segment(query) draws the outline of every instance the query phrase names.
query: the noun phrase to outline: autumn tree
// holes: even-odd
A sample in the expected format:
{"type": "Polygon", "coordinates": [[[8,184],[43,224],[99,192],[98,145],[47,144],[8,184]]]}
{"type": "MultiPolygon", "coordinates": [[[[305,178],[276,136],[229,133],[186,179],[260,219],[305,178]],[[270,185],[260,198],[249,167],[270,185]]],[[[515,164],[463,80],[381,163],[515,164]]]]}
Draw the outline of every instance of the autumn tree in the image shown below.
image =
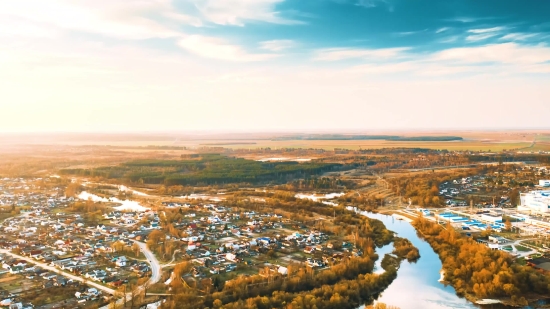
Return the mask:
{"type": "Polygon", "coordinates": [[[505,222],[505,229],[508,231],[512,231],[512,224],[509,218],[507,218],[505,222]]]}

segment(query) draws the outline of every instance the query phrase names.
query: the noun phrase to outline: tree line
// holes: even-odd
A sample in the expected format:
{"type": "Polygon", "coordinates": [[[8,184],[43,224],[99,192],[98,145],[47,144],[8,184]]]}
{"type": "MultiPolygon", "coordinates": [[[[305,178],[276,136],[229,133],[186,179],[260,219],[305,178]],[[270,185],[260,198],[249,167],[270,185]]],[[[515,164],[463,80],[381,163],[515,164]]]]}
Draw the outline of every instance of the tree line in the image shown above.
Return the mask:
{"type": "Polygon", "coordinates": [[[441,259],[445,273],[444,279],[452,285],[458,294],[478,299],[487,298],[509,298],[511,303],[518,305],[528,305],[524,295],[533,293],[543,296],[550,294],[550,278],[530,267],[521,265],[515,262],[511,255],[499,250],[492,250],[486,246],[477,242],[471,238],[463,237],[453,229],[445,229],[439,225],[421,217],[412,222],[414,226],[421,235],[431,246],[441,259]]]}
{"type": "Polygon", "coordinates": [[[108,166],[89,169],[62,169],[59,174],[93,177],[99,177],[105,179],[115,179],[136,184],[163,184],[167,186],[182,185],[205,185],[239,183],[248,183],[255,184],[269,182],[285,182],[294,178],[305,178],[326,172],[343,168],[341,164],[334,163],[300,162],[262,162],[240,158],[235,158],[214,154],[202,154],[198,159],[182,160],[139,160],[127,162],[116,166],[108,166]]]}

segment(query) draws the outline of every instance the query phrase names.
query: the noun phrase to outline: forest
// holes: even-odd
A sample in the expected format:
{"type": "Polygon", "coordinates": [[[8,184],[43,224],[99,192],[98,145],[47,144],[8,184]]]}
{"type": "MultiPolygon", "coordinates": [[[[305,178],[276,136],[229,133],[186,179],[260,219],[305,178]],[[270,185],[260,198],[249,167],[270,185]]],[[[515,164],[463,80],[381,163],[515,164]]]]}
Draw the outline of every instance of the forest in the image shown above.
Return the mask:
{"type": "Polygon", "coordinates": [[[445,273],[445,280],[453,286],[458,294],[477,299],[490,298],[509,298],[511,303],[518,305],[527,305],[527,301],[524,296],[529,295],[547,296],[550,291],[550,278],[528,266],[524,266],[514,262],[513,257],[507,253],[499,250],[492,250],[470,238],[464,237],[459,234],[453,229],[447,229],[424,218],[420,217],[412,223],[422,237],[428,242],[441,259],[445,273]]]}
{"type": "Polygon", "coordinates": [[[203,154],[195,159],[171,160],[139,160],[127,162],[116,166],[108,166],[89,169],[61,169],[59,174],[92,177],[97,177],[105,179],[115,179],[138,184],[191,185],[206,185],[236,183],[248,183],[255,184],[269,182],[282,183],[297,177],[304,178],[325,172],[342,169],[343,165],[335,163],[297,162],[264,162],[228,157],[216,154],[203,154]]]}
{"type": "Polygon", "coordinates": [[[384,135],[353,135],[331,134],[314,134],[310,135],[301,135],[280,137],[273,140],[375,140],[398,141],[452,141],[463,140],[463,137],[453,136],[412,136],[408,137],[404,136],[384,135]]]}
{"type": "Polygon", "coordinates": [[[407,199],[411,198],[411,202],[415,205],[437,207],[444,205],[444,200],[439,193],[439,185],[444,182],[459,178],[480,174],[480,169],[467,169],[469,170],[443,172],[437,173],[427,173],[391,178],[387,180],[392,190],[397,194],[402,196],[407,199]]]}

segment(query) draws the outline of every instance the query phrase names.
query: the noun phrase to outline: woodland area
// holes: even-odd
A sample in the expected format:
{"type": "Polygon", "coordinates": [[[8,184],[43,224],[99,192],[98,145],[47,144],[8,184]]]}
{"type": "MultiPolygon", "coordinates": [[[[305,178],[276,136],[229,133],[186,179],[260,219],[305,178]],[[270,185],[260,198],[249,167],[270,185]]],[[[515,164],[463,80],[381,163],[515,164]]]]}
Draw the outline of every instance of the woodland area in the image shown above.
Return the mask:
{"type": "MultiPolygon", "coordinates": [[[[276,199],[261,206],[261,211],[278,210],[295,214],[291,219],[305,222],[315,218],[313,214],[336,216],[331,227],[323,224],[316,225],[320,231],[330,234],[351,235],[359,248],[363,249],[363,256],[347,259],[331,266],[327,269],[316,271],[306,267],[289,267],[288,276],[270,275],[267,281],[263,275],[242,276],[226,282],[218,282],[207,294],[199,295],[186,287],[182,282],[174,281],[171,286],[175,294],[162,307],[167,308],[255,308],[259,309],[276,308],[339,308],[356,308],[363,304],[370,303],[396,278],[399,265],[402,260],[415,261],[419,258],[418,250],[408,240],[396,237],[378,220],[357,216],[341,207],[329,208],[320,203],[294,203],[276,199]],[[373,274],[374,262],[378,257],[374,249],[390,243],[394,240],[396,258],[386,254],[383,261],[383,267],[386,271],[382,274],[373,274]]],[[[236,199],[227,201],[226,205],[234,207],[257,209],[255,205],[236,199]]],[[[177,212],[171,212],[166,215],[171,223],[181,220],[177,212]]],[[[182,263],[176,267],[175,273],[187,272],[190,264],[182,263]]],[[[163,224],[163,228],[170,232],[170,224],[163,224]]]]}
{"type": "Polygon", "coordinates": [[[177,160],[140,160],[123,163],[117,166],[109,166],[90,169],[62,169],[59,174],[92,177],[97,177],[105,179],[114,179],[137,184],[191,185],[204,185],[238,183],[248,183],[255,184],[267,182],[285,182],[290,179],[298,177],[302,178],[342,168],[342,164],[330,163],[321,163],[307,162],[303,163],[293,162],[262,162],[213,154],[203,154],[196,158],[177,160]]]}
{"type": "Polygon", "coordinates": [[[518,305],[528,305],[525,296],[534,295],[548,295],[550,291],[550,278],[528,266],[523,266],[515,263],[511,255],[499,250],[492,250],[470,238],[463,237],[453,229],[447,229],[424,218],[420,217],[412,223],[420,234],[431,246],[441,259],[445,273],[445,280],[453,286],[458,294],[477,299],[488,298],[503,298],[510,299],[511,303],[518,305]]]}

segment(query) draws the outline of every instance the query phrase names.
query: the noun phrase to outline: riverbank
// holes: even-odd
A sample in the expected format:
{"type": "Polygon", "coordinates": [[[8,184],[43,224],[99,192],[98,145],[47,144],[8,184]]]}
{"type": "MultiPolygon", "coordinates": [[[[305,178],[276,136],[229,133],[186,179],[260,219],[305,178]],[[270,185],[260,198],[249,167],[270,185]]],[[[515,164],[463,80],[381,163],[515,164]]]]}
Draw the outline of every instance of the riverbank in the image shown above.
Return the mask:
{"type": "MultiPolygon", "coordinates": [[[[475,305],[464,298],[458,296],[452,286],[443,284],[438,281],[441,277],[439,271],[442,267],[440,259],[428,243],[420,238],[414,227],[410,224],[408,220],[399,220],[391,215],[362,212],[360,214],[382,221],[387,228],[395,232],[399,237],[408,239],[419,251],[421,257],[415,262],[410,263],[404,260],[400,265],[398,276],[376,301],[398,307],[410,309],[473,309],[480,308],[475,305]]],[[[382,254],[391,253],[394,249],[392,245],[381,247],[376,249],[377,254],[382,254]]]]}
{"type": "Polygon", "coordinates": [[[492,250],[481,244],[477,243],[469,238],[462,237],[452,229],[446,230],[432,222],[424,219],[420,219],[413,222],[415,228],[430,245],[439,257],[443,264],[443,270],[448,274],[444,279],[455,288],[456,292],[476,304],[485,305],[500,304],[519,307],[526,306],[530,301],[539,299],[548,294],[550,279],[531,268],[516,264],[511,256],[505,252],[492,250]],[[487,298],[487,296],[505,296],[496,298],[487,298]]]}

